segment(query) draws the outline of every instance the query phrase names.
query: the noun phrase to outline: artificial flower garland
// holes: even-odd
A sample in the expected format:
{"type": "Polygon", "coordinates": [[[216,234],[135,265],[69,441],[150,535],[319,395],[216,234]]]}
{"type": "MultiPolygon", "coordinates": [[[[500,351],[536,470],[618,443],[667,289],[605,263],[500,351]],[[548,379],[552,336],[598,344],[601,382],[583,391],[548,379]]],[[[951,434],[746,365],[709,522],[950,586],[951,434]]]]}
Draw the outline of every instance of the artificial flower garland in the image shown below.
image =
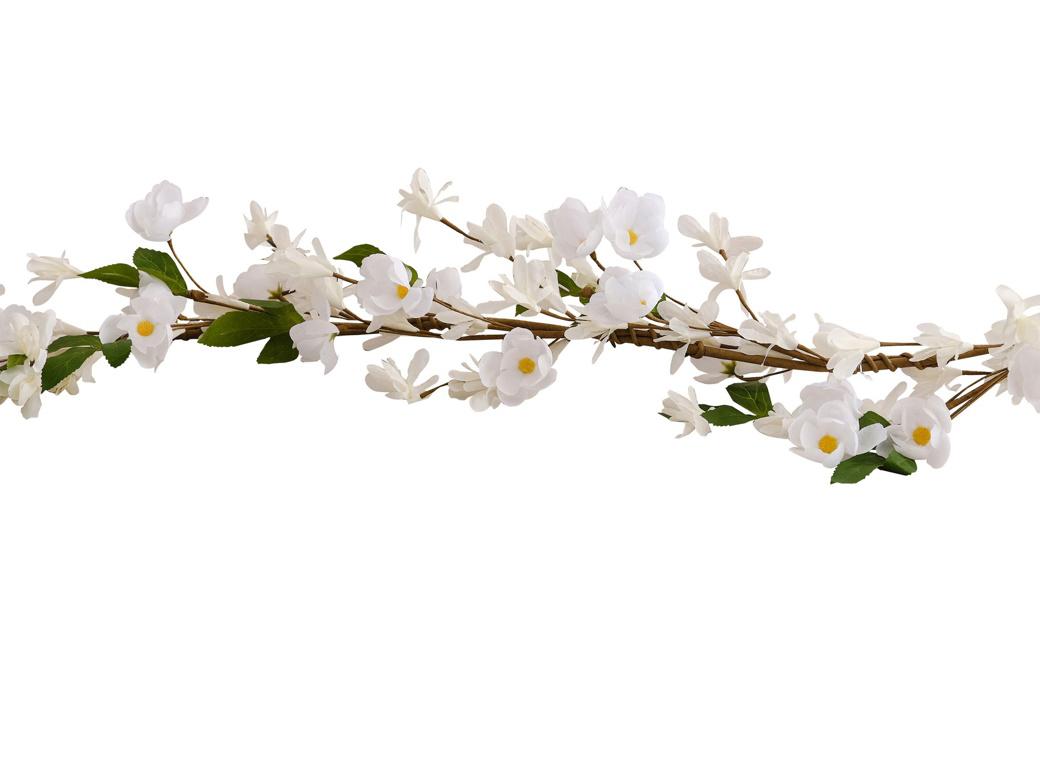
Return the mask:
{"type": "Polygon", "coordinates": [[[661,279],[639,263],[663,253],[669,241],[663,198],[622,188],[597,210],[572,197],[540,218],[510,216],[497,204],[488,205],[483,222],[460,228],[441,212],[458,196],[444,197],[450,182],[436,192],[421,168],[401,194],[400,209],[415,216],[414,248],[418,252],[420,223],[426,218],[449,228],[479,252],[461,271],[473,272],[488,258],[502,259],[510,270],[489,283],[497,299],[474,304],[463,297],[460,270],[450,267],[432,270],[424,280],[412,265],[365,243],[330,258],[315,238],[310,249],[254,201],[246,222],[245,243],[268,254],[237,277],[229,293],[220,278],[215,291],[206,290],[188,271],[173,245],[173,230],[206,210],[206,197],[184,202],[179,187],[164,181],[128,209],[125,220],[140,236],[169,250],[138,247],[131,260],[81,272],[63,256],[28,256],[33,280],[49,283],[32,299],[37,307],[47,301],[65,279],[80,278],[112,284],[127,304],[91,332],[59,320],[53,311],[33,311],[16,304],[0,309],[0,403],[9,398],[27,419],[39,415],[43,392],[77,394],[80,381],[93,382],[92,369],[101,356],[114,368],[132,356],[144,368],[158,368],[174,342],[192,340],[216,348],[262,342],[258,363],[321,362],[328,373],[337,363],[335,338],[366,335],[365,350],[375,349],[403,336],[461,341],[500,341],[498,347],[449,372],[448,382],[421,378],[430,356],[419,349],[404,372],[392,359],[368,367],[367,386],[393,399],[416,403],[442,390],[478,411],[529,401],[556,381],[559,355],[573,341],[594,341],[593,362],[606,346],[625,344],[669,350],[673,375],[690,361],[701,383],[724,383],[729,403],[701,403],[692,385],[685,394],[669,391],[659,414],[684,427],[678,437],[748,423],[765,435],[789,440],[795,453],[832,469],[831,482],[856,483],[877,470],[909,476],[921,461],[940,468],[949,458],[952,420],[990,391],[1009,392],[1014,404],[1024,399],[1040,412],[1040,296],[1023,299],[1006,286],[997,289],[1007,314],[986,333],[986,343],[974,344],[934,324],[922,324],[913,340],[881,341],[820,319],[811,347],[800,342],[789,325],[793,318],[751,308],[744,283],[769,276],[768,269],[747,267],[762,242],[758,237],[730,235],[727,219],[712,213],[707,229],[686,214],[678,219],[678,231],[696,246],[700,274],[712,285],[706,299],[694,308],[667,291],[661,279]],[[772,401],[767,380],[801,371],[824,378],[801,389],[801,404],[792,411],[772,401]],[[914,386],[901,381],[883,400],[860,399],[849,379],[883,371],[905,373],[914,386]],[[723,295],[729,292],[742,314],[734,326],[718,320],[723,295]],[[604,266],[596,252],[605,240],[626,266],[604,266]],[[964,368],[960,362],[986,357],[979,366],[964,368]]]}

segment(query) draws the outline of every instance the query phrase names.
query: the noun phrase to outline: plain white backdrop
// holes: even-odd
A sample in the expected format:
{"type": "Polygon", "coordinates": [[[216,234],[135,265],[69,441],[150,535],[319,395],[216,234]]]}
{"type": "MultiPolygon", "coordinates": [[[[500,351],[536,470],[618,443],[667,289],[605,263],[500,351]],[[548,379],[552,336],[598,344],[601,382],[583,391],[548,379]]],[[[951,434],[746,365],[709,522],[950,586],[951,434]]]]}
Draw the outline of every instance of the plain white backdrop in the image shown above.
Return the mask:
{"type": "MultiPolygon", "coordinates": [[[[668,354],[619,348],[592,367],[586,345],[564,353],[557,383],[531,403],[478,416],[445,396],[406,408],[364,388],[364,366],[376,358],[344,339],[336,372],[323,378],[317,365],[255,366],[255,346],[235,350],[178,344],[158,372],[100,367],[79,397],[47,398],[41,418],[27,423],[3,405],[0,514],[0,758],[36,758],[1025,758],[1038,756],[1040,524],[1034,484],[1040,416],[989,397],[957,421],[950,465],[905,479],[879,475],[856,487],[828,486],[826,470],[789,454],[784,443],[736,429],[675,441],[675,427],[655,415],[666,389],[684,390],[692,373],[668,376],[668,354]]],[[[242,243],[242,215],[254,198],[336,250],[367,241],[406,256],[423,272],[471,257],[450,230],[428,225],[416,256],[394,203],[416,165],[458,184],[457,221],[479,221],[488,202],[536,215],[574,194],[593,204],[622,185],[665,196],[671,224],[679,214],[726,213],[737,231],[766,238],[756,260],[775,274],[750,288],[755,306],[792,314],[808,339],[815,313],[874,335],[909,338],[918,322],[935,321],[977,340],[1002,311],[996,285],[1040,293],[1036,19],[1020,4],[830,3],[203,3],[19,3],[5,9],[0,56],[0,275],[10,303],[30,300],[24,254],[68,255],[81,269],[128,259],[139,241],[123,221],[124,208],[164,177],[212,200],[207,212],[178,232],[179,249],[203,281],[237,273],[257,259],[242,243]]],[[[68,282],[50,304],[68,321],[91,327],[123,305],[108,287],[68,282]]],[[[671,251],[651,264],[675,290],[704,297],[691,249],[676,234],[671,251]]],[[[465,356],[461,346],[427,345],[442,377],[465,356]]],[[[377,353],[406,360],[417,346],[400,341],[377,353]]],[[[893,381],[883,376],[861,392],[879,396],[893,381]]]]}

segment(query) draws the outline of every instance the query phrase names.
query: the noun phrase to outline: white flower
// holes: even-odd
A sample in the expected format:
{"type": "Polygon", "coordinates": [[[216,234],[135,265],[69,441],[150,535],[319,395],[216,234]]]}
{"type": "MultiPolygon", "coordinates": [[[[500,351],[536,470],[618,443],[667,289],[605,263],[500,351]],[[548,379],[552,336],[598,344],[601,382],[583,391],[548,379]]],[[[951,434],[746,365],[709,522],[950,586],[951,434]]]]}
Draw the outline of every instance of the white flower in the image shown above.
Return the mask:
{"type": "Polygon", "coordinates": [[[0,358],[7,358],[13,355],[21,355],[26,357],[26,363],[42,368],[47,358],[47,349],[53,338],[57,319],[54,311],[38,312],[29,312],[24,306],[12,305],[0,310],[0,358]]]}
{"type": "Polygon", "coordinates": [[[516,250],[516,244],[513,225],[510,224],[506,213],[502,207],[496,204],[492,204],[487,207],[484,221],[482,225],[468,224],[470,238],[466,238],[465,242],[483,250],[481,254],[462,267],[462,271],[467,272],[477,269],[484,257],[491,254],[508,259],[512,259],[516,250]]]}
{"type": "Polygon", "coordinates": [[[514,217],[511,223],[514,230],[515,247],[519,250],[532,250],[553,247],[553,236],[546,224],[529,215],[524,217],[514,217]]]}
{"type": "Polygon", "coordinates": [[[435,299],[449,305],[445,306],[434,302],[431,308],[433,314],[438,320],[452,326],[441,333],[441,337],[448,340],[455,340],[465,335],[483,332],[488,326],[487,322],[475,318],[478,309],[462,298],[461,280],[459,269],[452,267],[431,270],[426,280],[427,286],[433,290],[435,299]]]}
{"type": "Polygon", "coordinates": [[[717,345],[717,341],[712,338],[710,325],[718,318],[719,306],[716,301],[706,301],[696,312],[691,308],[665,300],[658,305],[658,314],[668,322],[669,328],[656,338],[654,342],[680,343],[673,353],[670,368],[671,373],[675,374],[681,366],[687,355],[689,345],[698,341],[710,345],[717,345]]]}
{"type": "Polygon", "coordinates": [[[555,261],[566,260],[570,262],[576,259],[583,259],[595,251],[603,237],[602,222],[602,213],[599,209],[590,212],[582,201],[574,198],[567,198],[559,208],[546,212],[545,218],[552,235],[552,250],[555,261]]]}
{"type": "Polygon", "coordinates": [[[20,408],[23,418],[28,419],[38,416],[42,403],[41,397],[42,387],[42,365],[36,367],[26,363],[0,372],[0,401],[8,397],[20,408]]]}
{"type": "Polygon", "coordinates": [[[770,437],[779,438],[788,438],[788,431],[793,417],[783,404],[776,403],[773,408],[766,417],[753,420],[752,424],[761,433],[770,437]]]}
{"type": "Polygon", "coordinates": [[[905,367],[900,370],[916,384],[911,394],[917,396],[934,394],[944,387],[953,391],[959,390],[959,386],[951,384],[958,378],[962,376],[961,370],[947,366],[945,367],[930,367],[921,369],[913,367],[905,367]]]}
{"type": "Polygon", "coordinates": [[[796,415],[807,409],[818,410],[826,403],[835,402],[843,403],[857,419],[861,416],[862,402],[858,397],[852,385],[846,380],[837,380],[833,376],[824,381],[804,386],[800,394],[802,404],[794,411],[796,415]]]}
{"type": "Polygon", "coordinates": [[[678,223],[678,228],[681,234],[698,241],[700,247],[705,247],[719,254],[723,254],[730,257],[743,253],[749,253],[761,247],[763,241],[757,237],[749,236],[731,237],[729,231],[728,220],[712,212],[709,219],[709,229],[705,230],[692,216],[686,215],[680,216],[678,223]]]}
{"type": "Polygon", "coordinates": [[[338,271],[333,263],[326,255],[319,239],[315,238],[311,241],[315,252],[309,255],[299,250],[291,251],[278,251],[271,257],[270,266],[273,271],[279,273],[279,280],[284,282],[285,290],[289,292],[285,297],[300,313],[325,311],[342,308],[344,304],[344,289],[336,278],[338,271]]]}
{"type": "Polygon", "coordinates": [[[141,275],[141,285],[136,296],[131,299],[128,308],[121,314],[110,317],[103,323],[99,332],[100,339],[105,343],[113,342],[126,333],[131,342],[132,353],[143,368],[157,368],[163,361],[173,340],[173,326],[186,304],[186,298],[173,296],[167,285],[145,274],[141,275]]]}
{"type": "Polygon", "coordinates": [[[514,328],[503,338],[501,351],[491,351],[483,355],[478,363],[480,382],[488,389],[495,389],[500,402],[508,406],[515,406],[532,397],[555,381],[557,371],[552,367],[554,358],[546,341],[535,337],[527,328],[514,328]]]}
{"type": "Polygon", "coordinates": [[[165,180],[153,187],[144,199],[134,202],[126,211],[126,220],[130,227],[142,237],[149,241],[164,242],[170,240],[176,227],[197,217],[207,206],[208,198],[200,197],[186,203],[183,202],[182,193],[179,187],[165,180]]]}
{"type": "Polygon", "coordinates": [[[657,275],[648,271],[631,271],[618,267],[609,267],[601,275],[598,288],[582,311],[589,320],[600,325],[618,327],[640,320],[656,307],[661,298],[664,288],[663,283],[657,275]]]}
{"type": "MultiPolygon", "coordinates": [[[[695,381],[707,384],[715,384],[729,380],[746,378],[751,375],[764,371],[764,364],[744,361],[728,360],[704,356],[700,358],[692,358],[691,362],[702,374],[695,376],[695,381]]],[[[756,344],[740,341],[735,349],[747,355],[761,355],[765,358],[764,349],[756,344]]]]}
{"type": "Polygon", "coordinates": [[[763,268],[756,268],[745,271],[749,255],[747,252],[739,253],[724,260],[705,249],[698,250],[699,270],[702,276],[709,281],[717,283],[709,295],[708,300],[715,300],[721,292],[730,289],[737,291],[742,290],[744,280],[754,280],[763,279],[769,276],[770,270],[763,268]]]}
{"type": "Polygon", "coordinates": [[[668,396],[663,402],[663,406],[660,413],[672,421],[684,424],[684,430],[675,437],[680,438],[688,435],[695,431],[702,436],[707,435],[711,429],[710,425],[703,417],[703,413],[698,402],[695,390],[692,386],[688,388],[688,395],[684,396],[674,391],[669,391],[668,396]]]}
{"type": "Polygon", "coordinates": [[[374,254],[364,259],[360,268],[362,279],[356,287],[356,294],[363,308],[374,317],[388,317],[394,315],[413,317],[419,317],[429,312],[434,296],[433,289],[422,286],[420,282],[412,283],[410,272],[401,261],[386,254],[374,254]]]}
{"type": "Polygon", "coordinates": [[[462,370],[449,370],[450,381],[448,387],[450,397],[462,400],[468,400],[470,406],[473,410],[478,412],[496,408],[501,404],[496,388],[485,386],[481,379],[480,372],[473,368],[480,365],[478,360],[471,356],[472,366],[464,362],[462,370]]]}
{"type": "Polygon", "coordinates": [[[949,433],[952,427],[951,415],[945,403],[935,395],[922,397],[912,396],[901,400],[896,403],[889,418],[891,425],[886,429],[888,440],[878,446],[878,453],[886,457],[893,448],[901,454],[915,460],[925,460],[933,467],[942,467],[948,459],[950,451],[949,433]]]}
{"type": "Polygon", "coordinates": [[[500,280],[489,283],[493,290],[505,300],[481,304],[477,307],[480,312],[494,312],[506,307],[516,305],[522,307],[529,316],[536,315],[547,307],[561,313],[566,311],[566,306],[560,296],[559,285],[555,269],[549,261],[529,260],[520,253],[514,256],[511,279],[506,275],[500,275],[500,280]]]}
{"type": "Polygon", "coordinates": [[[366,383],[371,389],[384,394],[389,398],[413,403],[422,400],[422,393],[437,383],[438,378],[436,375],[416,385],[419,375],[429,362],[429,351],[420,348],[409,363],[407,376],[403,375],[393,359],[383,360],[382,365],[367,365],[366,383]]]}
{"type": "Polygon", "coordinates": [[[828,358],[827,366],[838,379],[846,379],[857,371],[868,353],[880,348],[880,342],[875,339],[846,329],[832,323],[824,322],[820,316],[816,315],[819,327],[813,340],[816,350],[822,355],[828,358]]]}
{"type": "Polygon", "coordinates": [[[762,311],[759,316],[759,320],[745,320],[739,327],[738,334],[747,339],[765,345],[770,349],[777,346],[787,350],[794,350],[798,345],[798,341],[793,332],[788,329],[786,323],[796,318],[792,315],[785,319],[781,318],[779,314],[767,311],[762,311]]]}
{"type": "Polygon", "coordinates": [[[1017,405],[1024,399],[1040,413],[1040,346],[1032,345],[1017,346],[1012,355],[1008,367],[1008,375],[1007,386],[1012,398],[1012,402],[1017,405]]]}
{"type": "MultiPolygon", "coordinates": [[[[788,427],[788,438],[794,445],[793,452],[832,468],[845,459],[871,450],[885,438],[885,428],[879,423],[867,426],[861,430],[859,426],[859,417],[841,391],[827,389],[825,393],[831,393],[837,397],[819,404],[803,404],[793,415],[788,427]]],[[[833,385],[827,383],[817,385],[833,385]]]]}
{"type": "Polygon", "coordinates": [[[327,313],[314,315],[313,317],[291,327],[289,333],[291,339],[294,346],[300,354],[301,361],[308,362],[320,361],[324,367],[324,373],[328,374],[336,366],[338,359],[334,344],[334,340],[338,333],[337,325],[330,323],[327,313]]]}
{"type": "Polygon", "coordinates": [[[883,399],[876,401],[869,399],[863,399],[860,403],[859,412],[860,416],[868,412],[873,412],[888,420],[891,418],[894,409],[900,398],[906,389],[907,385],[905,382],[899,382],[883,399]]]}
{"type": "Polygon", "coordinates": [[[269,213],[254,200],[250,204],[251,218],[245,218],[247,229],[244,235],[245,242],[251,250],[261,245],[266,244],[273,244],[273,227],[278,215],[277,211],[269,213]]]}
{"type": "Polygon", "coordinates": [[[973,344],[965,341],[954,333],[944,330],[934,323],[924,323],[917,326],[921,333],[915,339],[923,348],[915,353],[912,358],[917,362],[935,356],[938,367],[943,367],[951,361],[973,348],[973,344]]]}
{"type": "Polygon", "coordinates": [[[632,190],[620,188],[608,206],[603,207],[602,216],[603,234],[620,256],[632,260],[656,256],[664,250],[668,243],[669,235],[664,223],[665,207],[663,197],[653,194],[638,195],[632,190]]]}
{"type": "Polygon", "coordinates": [[[414,248],[417,252],[420,242],[418,231],[421,218],[428,218],[438,222],[443,217],[438,207],[439,203],[458,202],[458,196],[442,197],[444,193],[451,185],[451,181],[444,184],[436,194],[433,193],[430,180],[425,170],[419,167],[413,174],[409,190],[400,189],[401,200],[397,204],[402,210],[402,215],[406,212],[416,215],[416,223],[413,238],[414,248]]]}
{"type": "Polygon", "coordinates": [[[1040,295],[1024,299],[1011,289],[1003,285],[996,290],[1007,309],[1006,319],[995,323],[986,335],[987,342],[1007,346],[1019,343],[1040,344],[1040,312],[1033,311],[1040,306],[1040,295]]]}
{"type": "Polygon", "coordinates": [[[70,265],[64,251],[60,257],[39,256],[29,253],[28,271],[36,276],[29,283],[41,281],[51,283],[36,293],[33,298],[33,303],[38,306],[50,299],[64,280],[75,278],[81,274],[81,270],[70,265]]]}

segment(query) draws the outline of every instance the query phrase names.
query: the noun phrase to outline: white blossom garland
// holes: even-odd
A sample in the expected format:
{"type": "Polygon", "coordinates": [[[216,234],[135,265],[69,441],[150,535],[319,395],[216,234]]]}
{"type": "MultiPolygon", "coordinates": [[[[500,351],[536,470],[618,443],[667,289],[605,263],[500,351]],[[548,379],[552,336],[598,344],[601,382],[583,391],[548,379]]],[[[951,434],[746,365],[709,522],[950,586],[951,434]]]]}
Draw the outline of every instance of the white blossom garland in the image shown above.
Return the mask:
{"type": "Polygon", "coordinates": [[[501,259],[506,270],[488,283],[496,300],[475,303],[464,296],[459,268],[432,269],[424,280],[412,265],[365,243],[330,258],[316,238],[309,248],[255,201],[246,220],[245,243],[267,255],[235,278],[229,292],[220,278],[212,292],[195,280],[174,249],[173,231],[206,210],[207,197],[184,202],[180,188],[164,180],[128,209],[125,221],[143,238],[169,250],[138,247],[130,263],[117,263],[83,271],[62,256],[29,256],[28,270],[45,286],[32,298],[35,307],[46,303],[66,279],[89,279],[115,286],[125,305],[92,332],[59,320],[55,313],[13,305],[0,309],[0,403],[10,398],[26,419],[38,416],[44,392],[77,394],[80,382],[91,382],[98,358],[117,368],[131,356],[143,367],[157,369],[176,340],[221,347],[263,342],[258,363],[320,362],[328,373],[338,364],[335,338],[365,336],[364,349],[373,350],[403,336],[464,341],[499,341],[498,347],[448,371],[446,381],[423,376],[431,357],[426,348],[418,351],[403,370],[392,358],[367,366],[366,385],[389,398],[414,404],[441,391],[479,411],[525,403],[555,384],[560,353],[572,341],[594,341],[594,361],[606,347],[627,344],[668,351],[672,375],[691,363],[699,383],[725,383],[726,403],[703,403],[691,384],[684,393],[668,391],[659,414],[683,426],[679,437],[747,423],[764,435],[788,440],[794,453],[832,469],[831,482],[856,483],[877,470],[903,475],[915,473],[919,460],[940,468],[949,458],[952,421],[989,391],[1008,392],[1014,405],[1026,400],[1040,412],[1040,296],[1023,298],[1006,286],[997,290],[1006,312],[976,344],[932,323],[921,324],[914,339],[885,342],[818,318],[810,346],[799,340],[791,325],[795,317],[751,309],[745,285],[770,274],[751,260],[762,239],[731,235],[727,219],[712,213],[706,228],[688,214],[678,218],[678,231],[696,246],[699,272],[709,285],[704,302],[685,302],[639,262],[660,255],[670,243],[663,198],[622,188],[598,209],[572,197],[542,216],[510,216],[497,204],[488,205],[483,220],[461,228],[443,214],[450,182],[435,193],[426,172],[418,169],[397,205],[415,218],[414,250],[420,249],[420,222],[427,219],[451,229],[479,253],[460,269],[474,272],[488,260],[501,259]],[[805,386],[793,411],[771,400],[768,379],[810,372],[822,380],[805,386]],[[861,399],[850,381],[866,373],[899,372],[908,377],[881,400],[861,399]],[[719,320],[726,299],[741,316],[730,324],[719,320]],[[606,243],[620,259],[606,267],[597,254],[606,243]]]}

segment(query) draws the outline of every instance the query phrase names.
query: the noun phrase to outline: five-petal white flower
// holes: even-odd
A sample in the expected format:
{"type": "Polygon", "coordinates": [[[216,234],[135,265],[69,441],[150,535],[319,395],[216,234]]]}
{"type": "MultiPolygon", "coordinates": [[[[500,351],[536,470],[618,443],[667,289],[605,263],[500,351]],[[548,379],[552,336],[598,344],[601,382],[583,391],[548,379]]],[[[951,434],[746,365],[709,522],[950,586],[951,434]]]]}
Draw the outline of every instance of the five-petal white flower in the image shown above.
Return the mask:
{"type": "Polygon", "coordinates": [[[661,253],[667,246],[669,235],[665,225],[665,205],[662,197],[654,194],[639,195],[627,188],[620,188],[611,202],[602,209],[603,236],[609,241],[618,255],[631,260],[653,257],[661,253]]]}
{"type": "Polygon", "coordinates": [[[886,429],[887,439],[878,446],[878,454],[887,457],[893,448],[901,454],[915,460],[925,460],[931,467],[942,467],[947,461],[950,451],[949,433],[952,427],[951,415],[945,403],[936,396],[910,396],[896,402],[889,418],[891,425],[886,429]]]}
{"type": "Polygon", "coordinates": [[[717,283],[708,296],[708,300],[716,300],[719,294],[727,290],[741,291],[745,280],[754,280],[763,279],[769,276],[770,272],[767,268],[757,268],[746,270],[749,255],[746,251],[724,259],[705,249],[699,249],[697,253],[699,262],[699,270],[702,276],[709,281],[717,283]]]}
{"type": "Polygon", "coordinates": [[[596,250],[603,236],[601,209],[589,211],[581,200],[574,198],[567,198],[559,208],[546,212],[545,216],[547,224],[552,236],[552,250],[555,263],[565,260],[569,262],[576,260],[583,260],[596,250]]]}
{"type": "Polygon", "coordinates": [[[553,368],[554,356],[547,343],[534,335],[527,328],[513,328],[502,340],[501,351],[491,351],[483,355],[477,365],[480,381],[485,388],[495,390],[501,403],[511,407],[531,398],[555,381],[557,371],[553,368]]]}
{"type": "Polygon", "coordinates": [[[749,253],[761,247],[763,241],[759,237],[747,236],[730,237],[728,220],[713,212],[709,219],[709,230],[702,227],[696,219],[689,215],[681,215],[678,221],[678,228],[681,234],[698,241],[698,247],[703,247],[722,255],[729,257],[744,253],[749,253]]]}

